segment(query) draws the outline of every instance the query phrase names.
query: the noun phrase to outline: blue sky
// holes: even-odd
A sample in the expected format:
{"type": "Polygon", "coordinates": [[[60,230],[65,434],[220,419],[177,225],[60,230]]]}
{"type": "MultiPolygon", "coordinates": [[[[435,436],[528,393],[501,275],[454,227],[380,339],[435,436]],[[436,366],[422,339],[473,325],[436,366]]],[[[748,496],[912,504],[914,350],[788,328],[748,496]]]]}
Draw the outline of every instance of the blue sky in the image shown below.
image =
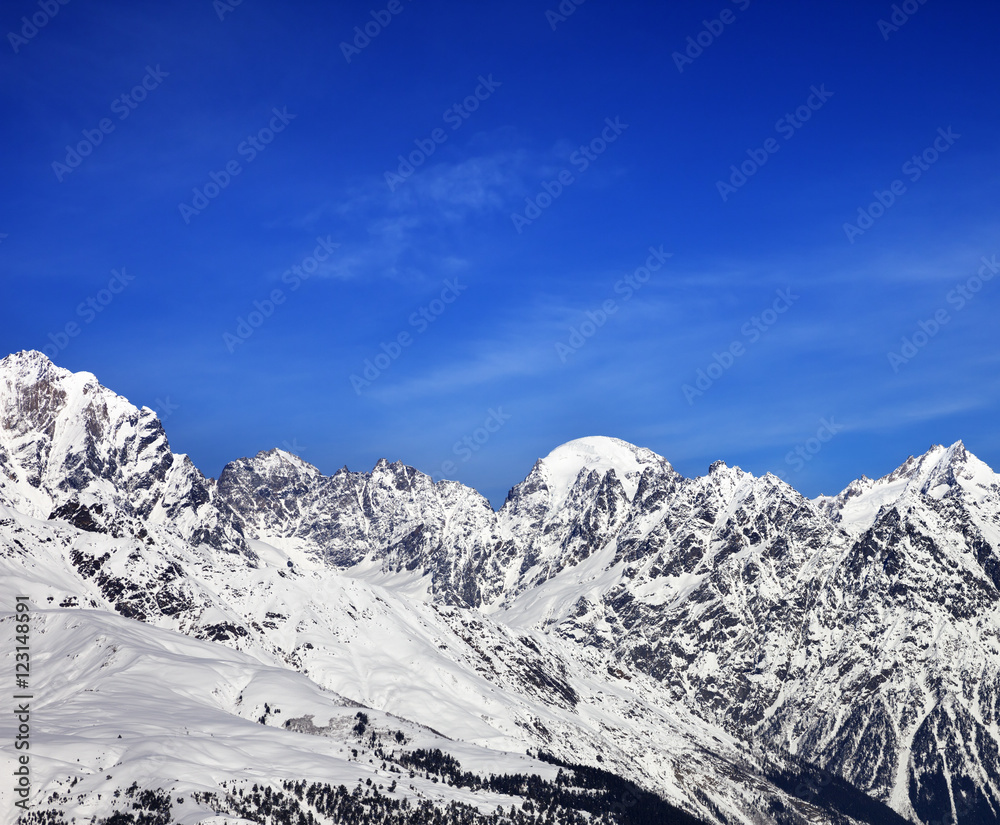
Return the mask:
{"type": "Polygon", "coordinates": [[[998,307],[1000,238],[997,7],[996,3],[764,2],[584,3],[284,2],[60,3],[8,2],[2,12],[3,197],[0,213],[0,266],[5,287],[0,350],[41,349],[66,369],[90,371],[133,403],[159,409],[173,447],[214,477],[229,460],[281,445],[330,473],[342,466],[367,471],[381,456],[475,486],[498,505],[538,457],[574,437],[606,434],[652,448],[687,475],[701,475],[716,458],[758,474],[778,472],[807,495],[836,492],[858,475],[880,476],[933,444],[957,441],[1000,469],[998,307]]]}

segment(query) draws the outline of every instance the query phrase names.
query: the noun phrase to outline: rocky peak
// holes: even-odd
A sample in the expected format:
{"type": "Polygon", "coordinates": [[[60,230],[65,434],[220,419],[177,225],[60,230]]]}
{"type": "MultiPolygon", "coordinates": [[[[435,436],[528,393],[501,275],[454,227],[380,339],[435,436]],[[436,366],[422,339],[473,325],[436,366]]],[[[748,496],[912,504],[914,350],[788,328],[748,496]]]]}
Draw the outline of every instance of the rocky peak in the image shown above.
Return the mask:
{"type": "Polygon", "coordinates": [[[870,527],[880,513],[902,504],[919,506],[922,499],[928,498],[939,500],[945,497],[966,496],[979,500],[987,496],[1000,497],[1000,477],[967,450],[963,442],[959,441],[949,447],[935,445],[919,456],[911,456],[894,471],[876,480],[863,476],[853,481],[838,496],[817,498],[816,502],[829,517],[855,535],[870,527]]]}
{"type": "Polygon", "coordinates": [[[173,455],[158,417],[148,408],[139,409],[98,382],[90,372],[72,373],[56,366],[39,352],[21,352],[0,360],[0,479],[0,495],[38,519],[60,519],[67,513],[86,513],[96,530],[121,534],[155,526],[171,530],[196,544],[204,542],[229,551],[249,554],[239,525],[228,508],[215,506],[211,486],[185,455],[173,455]]]}

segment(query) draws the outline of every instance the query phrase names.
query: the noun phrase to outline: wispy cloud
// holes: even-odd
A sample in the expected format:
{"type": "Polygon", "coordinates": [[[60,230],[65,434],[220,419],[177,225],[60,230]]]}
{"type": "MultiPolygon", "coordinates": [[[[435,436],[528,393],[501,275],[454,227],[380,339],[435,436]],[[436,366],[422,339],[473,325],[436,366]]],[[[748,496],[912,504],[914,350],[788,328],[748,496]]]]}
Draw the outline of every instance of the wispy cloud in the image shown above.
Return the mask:
{"type": "Polygon", "coordinates": [[[342,255],[326,269],[325,276],[340,278],[385,278],[397,280],[433,279],[465,267],[468,256],[463,252],[482,221],[489,220],[505,210],[522,185],[524,153],[503,151],[466,158],[455,162],[439,162],[420,169],[391,192],[382,176],[372,176],[347,188],[340,197],[312,209],[290,222],[295,227],[317,231],[334,225],[343,239],[342,255]]]}
{"type": "Polygon", "coordinates": [[[462,222],[472,214],[490,211],[503,211],[522,187],[524,153],[504,153],[496,155],[470,158],[454,164],[441,163],[428,168],[425,172],[415,174],[411,180],[398,191],[399,198],[390,202],[390,207],[408,213],[415,209],[424,210],[429,206],[437,209],[441,218],[453,222],[462,222]]]}
{"type": "Polygon", "coordinates": [[[506,342],[478,343],[479,351],[470,357],[465,357],[434,368],[425,374],[407,378],[394,385],[387,382],[370,393],[375,398],[390,405],[429,396],[448,396],[473,388],[496,384],[514,378],[523,378],[544,373],[552,368],[537,345],[529,343],[513,348],[506,342]]]}

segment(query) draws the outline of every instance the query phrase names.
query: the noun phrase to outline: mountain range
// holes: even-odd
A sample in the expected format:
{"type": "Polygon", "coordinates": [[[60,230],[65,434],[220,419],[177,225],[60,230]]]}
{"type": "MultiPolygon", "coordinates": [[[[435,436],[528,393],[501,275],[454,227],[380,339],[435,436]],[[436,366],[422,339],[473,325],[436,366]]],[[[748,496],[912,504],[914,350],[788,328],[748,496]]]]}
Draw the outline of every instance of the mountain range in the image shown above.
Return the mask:
{"type": "Polygon", "coordinates": [[[5,670],[13,683],[18,596],[30,607],[30,749],[18,750],[9,713],[0,746],[12,765],[28,753],[31,787],[21,795],[9,771],[0,791],[0,818],[27,823],[422,822],[935,823],[1000,824],[1000,476],[959,444],[932,447],[882,479],[859,478],[838,495],[808,499],[773,474],[757,477],[718,460],[702,478],[684,478],[661,455],[610,437],[577,438],[539,459],[496,512],[476,490],[381,459],[370,471],[329,474],[278,448],[229,463],[216,480],[204,477],[187,456],[174,453],[154,411],[134,406],[86,373],[66,372],[37,352],[19,352],[0,360],[0,612],[5,670]]]}

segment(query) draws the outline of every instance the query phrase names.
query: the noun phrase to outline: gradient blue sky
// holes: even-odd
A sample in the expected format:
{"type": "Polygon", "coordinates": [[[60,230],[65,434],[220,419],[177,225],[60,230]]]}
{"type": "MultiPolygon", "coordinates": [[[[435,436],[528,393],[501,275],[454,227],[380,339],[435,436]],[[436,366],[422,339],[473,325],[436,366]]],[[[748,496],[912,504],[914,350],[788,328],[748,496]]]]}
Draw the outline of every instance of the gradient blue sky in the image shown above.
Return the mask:
{"type": "Polygon", "coordinates": [[[72,0],[22,42],[23,16],[48,17],[37,1],[3,5],[0,255],[4,284],[0,352],[45,348],[65,368],[88,371],[134,403],[160,409],[172,445],[212,477],[231,459],[283,445],[329,473],[344,465],[366,471],[382,456],[473,485],[498,505],[541,454],[584,435],[613,435],[662,453],[685,475],[700,475],[719,457],[755,473],[780,472],[807,496],[838,491],[857,475],[879,476],[932,444],[958,441],[1000,469],[998,310],[1000,278],[976,281],[982,258],[1000,255],[999,8],[995,2],[925,2],[893,31],[891,2],[584,2],[562,21],[545,16],[558,0],[475,4],[401,0],[389,23],[347,61],[342,46],[388,2],[243,2],[227,11],[210,0],[136,4],[72,0]],[[864,233],[849,239],[843,226],[898,179],[905,188],[864,233]],[[385,175],[438,128],[447,139],[391,192],[385,175]],[[360,394],[350,380],[402,332],[411,344],[360,394]],[[183,217],[179,207],[234,160],[240,169],[200,214],[183,217]],[[767,144],[768,161],[724,200],[716,183],[767,144]],[[562,173],[573,179],[528,226],[511,219],[562,173]],[[277,289],[284,301],[240,343],[225,338],[277,289]],[[71,172],[53,167],[106,118],[107,133],[71,172]],[[298,288],[287,271],[313,254],[319,237],[338,245],[298,288]],[[610,299],[615,310],[575,351],[558,348],[610,299]],[[683,390],[734,344],[738,353],[699,397],[683,390]],[[888,358],[936,314],[945,320],[902,365],[888,358]],[[652,246],[673,255],[636,290],[626,286],[652,246]],[[270,125],[275,108],[293,117],[254,158],[244,142],[270,125]],[[499,84],[462,120],[445,113],[477,91],[482,77],[499,84]],[[688,64],[674,58],[706,29],[724,29],[688,64]],[[903,165],[935,144],[940,129],[956,134],[924,168],[903,165]],[[603,133],[616,139],[584,166],[578,151],[603,133]],[[117,296],[100,292],[122,267],[130,280],[117,296]],[[451,304],[432,304],[449,280],[463,289],[451,304]],[[769,314],[779,289],[796,296],[783,314],[769,314]],[[120,100],[145,79],[148,88],[132,109],[120,100]],[[813,441],[825,418],[838,429],[827,442],[813,441]],[[505,417],[485,438],[491,409],[505,417]]]}

